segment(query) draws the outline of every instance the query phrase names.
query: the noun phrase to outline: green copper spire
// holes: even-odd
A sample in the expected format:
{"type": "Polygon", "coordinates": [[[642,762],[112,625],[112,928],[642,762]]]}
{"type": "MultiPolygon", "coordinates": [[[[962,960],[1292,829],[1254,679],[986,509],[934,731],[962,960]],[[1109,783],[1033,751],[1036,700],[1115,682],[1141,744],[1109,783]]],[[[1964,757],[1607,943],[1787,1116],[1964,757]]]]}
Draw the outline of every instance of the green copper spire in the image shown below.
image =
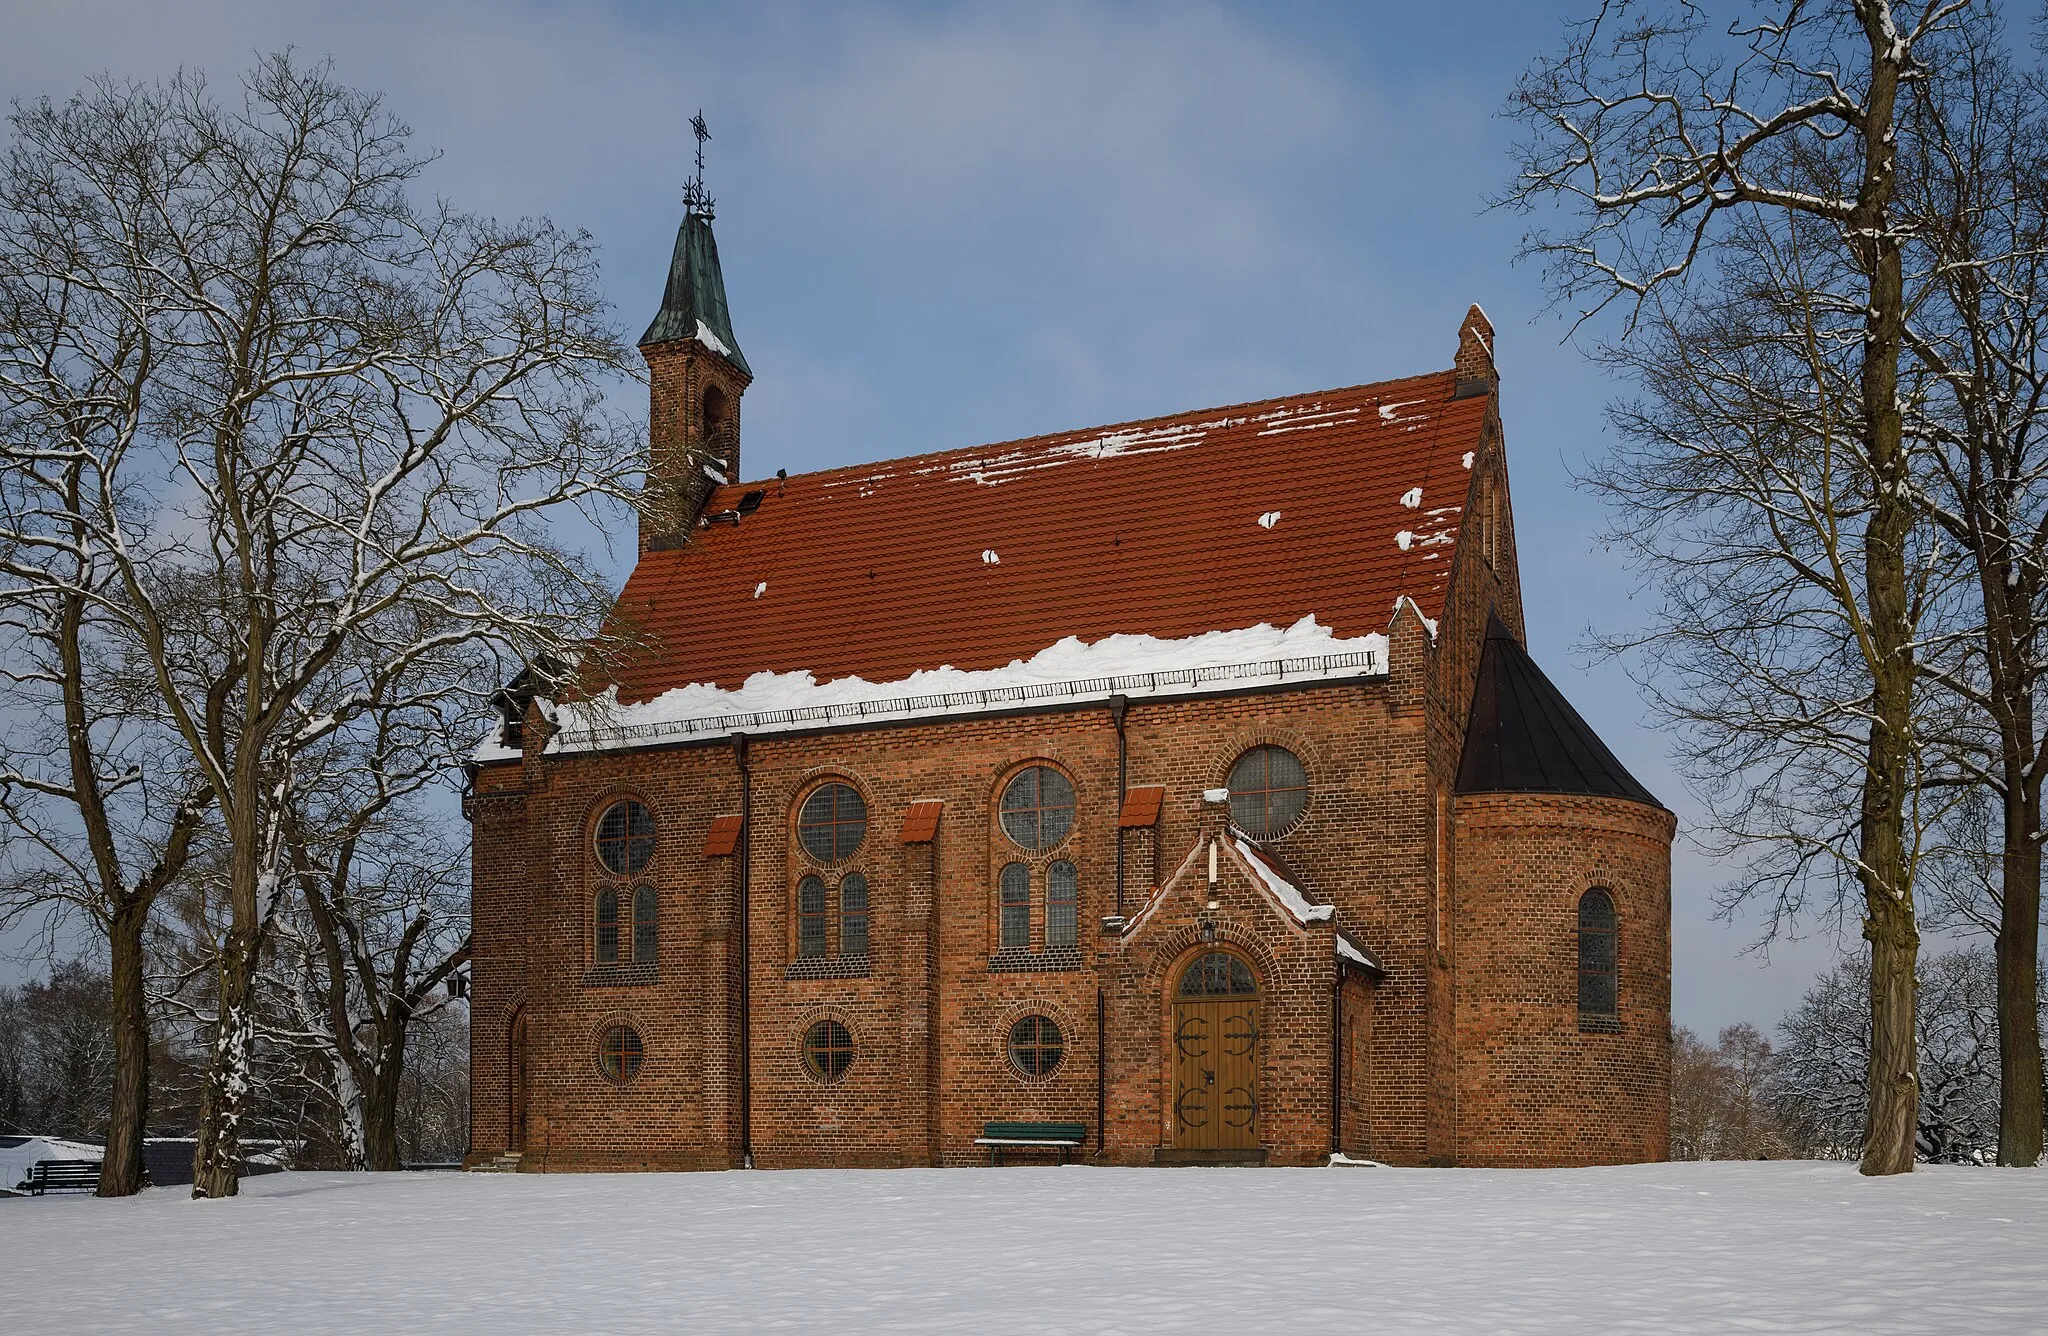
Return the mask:
{"type": "Polygon", "coordinates": [[[679,229],[662,305],[639,342],[640,346],[696,339],[723,356],[750,379],[752,373],[740,350],[731,328],[724,282],[709,216],[694,209],[687,213],[679,229]]]}

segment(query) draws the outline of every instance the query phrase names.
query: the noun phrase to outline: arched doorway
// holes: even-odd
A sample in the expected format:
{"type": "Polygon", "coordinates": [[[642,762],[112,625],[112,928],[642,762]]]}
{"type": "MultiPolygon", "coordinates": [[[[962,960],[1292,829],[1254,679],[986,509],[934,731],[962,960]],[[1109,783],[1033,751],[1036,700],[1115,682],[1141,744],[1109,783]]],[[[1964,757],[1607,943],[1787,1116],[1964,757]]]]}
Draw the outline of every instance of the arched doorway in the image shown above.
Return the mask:
{"type": "Polygon", "coordinates": [[[1173,1147],[1180,1150],[1249,1150],[1258,1147],[1259,999],[1255,977],[1245,959],[1226,951],[1211,951],[1195,957],[1180,973],[1173,995],[1173,1101],[1171,1109],[1173,1147]]]}
{"type": "Polygon", "coordinates": [[[522,1152],[527,1146],[528,1030],[527,1016],[523,1006],[515,1015],[510,1028],[508,1047],[508,1121],[507,1150],[522,1152]]]}

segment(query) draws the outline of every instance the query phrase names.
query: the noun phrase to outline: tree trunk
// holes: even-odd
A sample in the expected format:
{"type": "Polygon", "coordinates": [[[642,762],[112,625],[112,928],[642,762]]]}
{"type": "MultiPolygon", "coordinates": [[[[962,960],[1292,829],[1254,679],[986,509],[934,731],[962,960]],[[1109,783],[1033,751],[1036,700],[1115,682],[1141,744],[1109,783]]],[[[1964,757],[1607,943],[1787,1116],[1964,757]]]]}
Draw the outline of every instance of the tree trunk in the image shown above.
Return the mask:
{"type": "Polygon", "coordinates": [[[2044,1134],[2043,1061],[2038,1012],[2038,963],[2041,869],[2041,794],[2037,783],[2008,788],[2005,843],[2003,848],[2001,918],[1995,943],[2001,1084],[1998,1164],[2031,1168],[2041,1160],[2044,1134]]]}
{"type": "Polygon", "coordinates": [[[109,1119],[97,1195],[107,1198],[134,1195],[144,1184],[143,1146],[147,1128],[149,1095],[149,1024],[146,1007],[142,933],[148,910],[131,902],[117,911],[110,925],[111,966],[110,975],[114,1061],[109,1119]]]}
{"type": "Polygon", "coordinates": [[[395,1171],[403,1168],[399,1147],[397,1106],[403,1067],[402,1030],[397,1053],[393,1053],[387,1044],[380,1053],[378,1071],[363,1089],[364,1128],[369,1169],[373,1171],[395,1171]]]}
{"type": "Polygon", "coordinates": [[[1912,1171],[1918,1121],[1915,980],[1918,941],[1912,852],[1907,845],[1907,806],[1913,783],[1913,706],[1917,672],[1908,586],[1908,543],[1916,519],[1898,387],[1905,328],[1903,260],[1892,217],[1896,162],[1895,104],[1904,57],[1885,4],[1856,6],[1870,45],[1871,77],[1862,126],[1864,174],[1849,230],[1869,286],[1858,389],[1870,486],[1870,512],[1863,538],[1867,657],[1872,676],[1871,721],[1860,814],[1859,870],[1866,906],[1864,933],[1871,943],[1871,1037],[1868,1117],[1861,1170],[1871,1176],[1912,1171]]]}
{"type": "Polygon", "coordinates": [[[254,980],[257,946],[254,922],[240,921],[230,928],[218,968],[218,1011],[213,1048],[202,1090],[194,1168],[194,1198],[228,1197],[238,1194],[241,1156],[241,1126],[252,1081],[254,980]]]}
{"type": "Polygon", "coordinates": [[[1870,988],[1871,1038],[1868,1078],[1868,1104],[1861,1172],[1871,1176],[1912,1172],[1915,1160],[1919,1105],[1917,1057],[1915,966],[1918,946],[1917,928],[1908,903],[1867,921],[1865,933],[1871,944],[1870,988]]]}

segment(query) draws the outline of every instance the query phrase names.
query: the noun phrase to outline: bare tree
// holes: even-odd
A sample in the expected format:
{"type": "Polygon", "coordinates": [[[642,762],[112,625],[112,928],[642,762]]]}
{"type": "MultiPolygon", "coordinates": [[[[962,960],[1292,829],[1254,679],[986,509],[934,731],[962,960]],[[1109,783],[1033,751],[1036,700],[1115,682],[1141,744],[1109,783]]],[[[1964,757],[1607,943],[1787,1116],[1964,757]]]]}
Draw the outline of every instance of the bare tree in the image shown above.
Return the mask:
{"type": "Polygon", "coordinates": [[[1732,1075],[1722,1054],[1685,1027],[1674,1027],[1672,1038],[1671,1105],[1671,1159],[1693,1161],[1716,1158],[1727,1088],[1732,1075]]]}
{"type": "Polygon", "coordinates": [[[1996,821],[1972,807],[1951,847],[1962,863],[1947,880],[1949,906],[1993,935],[1996,945],[2001,1069],[2000,1163],[2032,1166],[2043,1149],[2042,1052],[2036,1028],[2044,777],[2048,777],[2048,726],[2036,706],[2048,676],[2048,360],[2048,95],[2038,74],[2021,71],[1988,21],[1985,40],[1965,44],[1933,71],[1908,116],[1901,206],[1930,279],[1906,326],[1908,346],[1923,375],[1924,392],[1908,401],[1914,432],[1939,447],[1927,454],[1926,508],[1972,567],[1976,630],[1957,642],[1957,662],[1933,665],[1942,684],[1970,703],[1971,723],[1948,743],[1953,756],[1994,797],[1996,821]]]}
{"type": "Polygon", "coordinates": [[[192,774],[174,740],[137,686],[105,601],[120,598],[112,566],[95,550],[79,509],[90,479],[85,459],[42,433],[52,420],[79,421],[119,394],[119,385],[89,365],[59,389],[45,372],[65,337],[63,305],[35,275],[9,262],[20,237],[6,222],[39,187],[17,148],[0,167],[0,438],[8,457],[0,463],[0,682],[7,686],[9,707],[0,739],[0,926],[35,926],[52,936],[83,923],[107,942],[113,1063],[99,1196],[131,1195],[144,1185],[143,1143],[150,1113],[151,1034],[145,984],[145,932],[158,898],[179,875],[210,803],[210,786],[192,774]],[[35,468],[12,466],[30,452],[40,457],[35,468]]]}
{"type": "Polygon", "coordinates": [[[225,861],[226,927],[211,986],[217,1019],[201,1098],[194,1194],[234,1193],[254,1027],[254,984],[268,927],[291,883],[286,826],[294,769],[314,747],[385,698],[385,684],[452,645],[488,643],[513,663],[553,650],[571,659],[610,596],[586,565],[548,534],[548,515],[606,499],[629,504],[640,439],[604,413],[600,389],[629,365],[605,312],[589,242],[542,221],[505,225],[411,198],[425,161],[380,102],[282,54],[263,59],[228,105],[189,75],[150,88],[100,81],[66,104],[32,103],[15,112],[6,256],[45,352],[14,361],[30,385],[5,387],[13,417],[4,465],[26,477],[111,579],[81,591],[147,669],[148,708],[171,728],[218,815],[225,861]]]}
{"type": "MultiPolygon", "coordinates": [[[[1854,315],[1858,339],[1848,358],[1815,347],[1806,356],[1824,393],[1838,372],[1854,387],[1816,424],[1804,413],[1762,482],[1750,471],[1677,479],[1665,468],[1633,484],[1610,469],[1616,497],[1634,504],[1675,480],[1691,503],[1719,493],[1722,507],[1752,512],[1744,535],[1788,521],[1802,533],[1777,549],[1746,542],[1732,568],[1762,557],[1834,619],[1819,665],[1850,689],[1863,749],[1853,777],[1853,874],[1862,892],[1864,932],[1872,947],[1869,1129],[1861,1168],[1872,1175],[1910,1171],[1915,1095],[1913,972],[1919,943],[1913,884],[1914,718],[1917,691],[1912,460],[1902,418],[1899,381],[1906,316],[1904,237],[1896,201],[1901,105],[1970,12],[1969,0],[1845,0],[1765,3],[1752,17],[1717,28],[1701,8],[1619,2],[1568,31],[1563,53],[1530,66],[1511,103],[1531,131],[1511,203],[1563,202],[1577,217],[1564,233],[1532,235],[1528,250],[1549,260],[1556,292],[1588,317],[1620,299],[1637,316],[1661,302],[1665,332],[1685,327],[1672,292],[1730,289],[1722,271],[1731,254],[1751,262],[1762,250],[1758,228],[1775,226],[1795,284],[1828,300],[1789,332],[1808,335],[1837,328],[1836,303],[1854,315]],[[1820,494],[1804,485],[1817,453],[1845,490],[1820,494]],[[1807,566],[1808,536],[1825,533],[1823,566],[1807,566]]],[[[1711,441],[1686,438],[1672,448],[1702,475],[1721,462],[1711,441]]],[[[1772,652],[1765,694],[1783,700],[1785,654],[1772,652]]],[[[1695,723],[1757,733],[1729,717],[1695,723]]]]}
{"type": "Polygon", "coordinates": [[[1774,1099],[1777,1059],[1768,1040],[1752,1025],[1740,1023],[1722,1028],[1713,1047],[1706,1046],[1689,1029],[1675,1030],[1672,1091],[1673,1158],[1698,1160],[1781,1158],[1791,1153],[1793,1142],[1782,1127],[1774,1099]]]}
{"type": "MultiPolygon", "coordinates": [[[[109,1002],[110,982],[106,973],[78,959],[52,967],[47,978],[0,990],[0,1132],[96,1140],[106,1137],[115,1066],[109,1002]]],[[[0,1180],[0,1190],[14,1186],[0,1180]]]]}
{"type": "MultiPolygon", "coordinates": [[[[351,1168],[401,1169],[400,1107],[408,1056],[418,1044],[414,1027],[453,1003],[450,981],[459,983],[469,958],[468,851],[444,833],[454,816],[453,791],[436,785],[459,774],[452,731],[482,736],[481,711],[448,694],[448,680],[435,681],[440,697],[373,712],[331,738],[299,765],[284,831],[296,905],[282,917],[273,959],[280,993],[289,999],[296,1029],[285,1038],[317,1052],[331,1073],[342,1141],[351,1168]]],[[[497,679],[486,659],[476,659],[468,703],[477,708],[497,679]]]]}
{"type": "MultiPolygon", "coordinates": [[[[1998,1140],[1999,1077],[1996,1058],[1996,965],[1991,952],[1977,947],[1935,954],[1926,963],[1918,1016],[1921,1103],[1916,1110],[1916,1155],[1929,1162],[1980,1163],[1994,1156],[1998,1140]]],[[[1847,1157],[1857,1153],[1866,1117],[1867,1088],[1864,1079],[1870,1034],[1869,1019],[1862,1002],[1867,990],[1867,960],[1859,954],[1824,972],[1778,1027],[1781,1041],[1771,1083],[1771,1101],[1805,1155],[1847,1157]]]]}

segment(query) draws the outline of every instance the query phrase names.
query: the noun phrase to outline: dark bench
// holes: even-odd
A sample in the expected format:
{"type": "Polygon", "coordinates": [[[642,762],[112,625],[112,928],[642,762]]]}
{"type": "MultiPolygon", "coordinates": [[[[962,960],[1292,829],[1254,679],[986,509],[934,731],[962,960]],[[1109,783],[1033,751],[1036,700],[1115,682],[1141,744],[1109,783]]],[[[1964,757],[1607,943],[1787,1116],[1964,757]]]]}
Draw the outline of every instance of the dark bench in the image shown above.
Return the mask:
{"type": "Polygon", "coordinates": [[[1081,1146],[1086,1138],[1086,1125],[1078,1123],[1026,1122],[992,1122],[985,1124],[982,1135],[974,1144],[989,1147],[991,1165],[999,1165],[1004,1150],[1057,1150],[1061,1164],[1066,1162],[1068,1152],[1081,1146]]]}
{"type": "Polygon", "coordinates": [[[97,1161],[70,1161],[46,1160],[31,1165],[27,1176],[19,1186],[38,1196],[47,1191],[94,1191],[97,1187],[102,1165],[97,1161]]]}

